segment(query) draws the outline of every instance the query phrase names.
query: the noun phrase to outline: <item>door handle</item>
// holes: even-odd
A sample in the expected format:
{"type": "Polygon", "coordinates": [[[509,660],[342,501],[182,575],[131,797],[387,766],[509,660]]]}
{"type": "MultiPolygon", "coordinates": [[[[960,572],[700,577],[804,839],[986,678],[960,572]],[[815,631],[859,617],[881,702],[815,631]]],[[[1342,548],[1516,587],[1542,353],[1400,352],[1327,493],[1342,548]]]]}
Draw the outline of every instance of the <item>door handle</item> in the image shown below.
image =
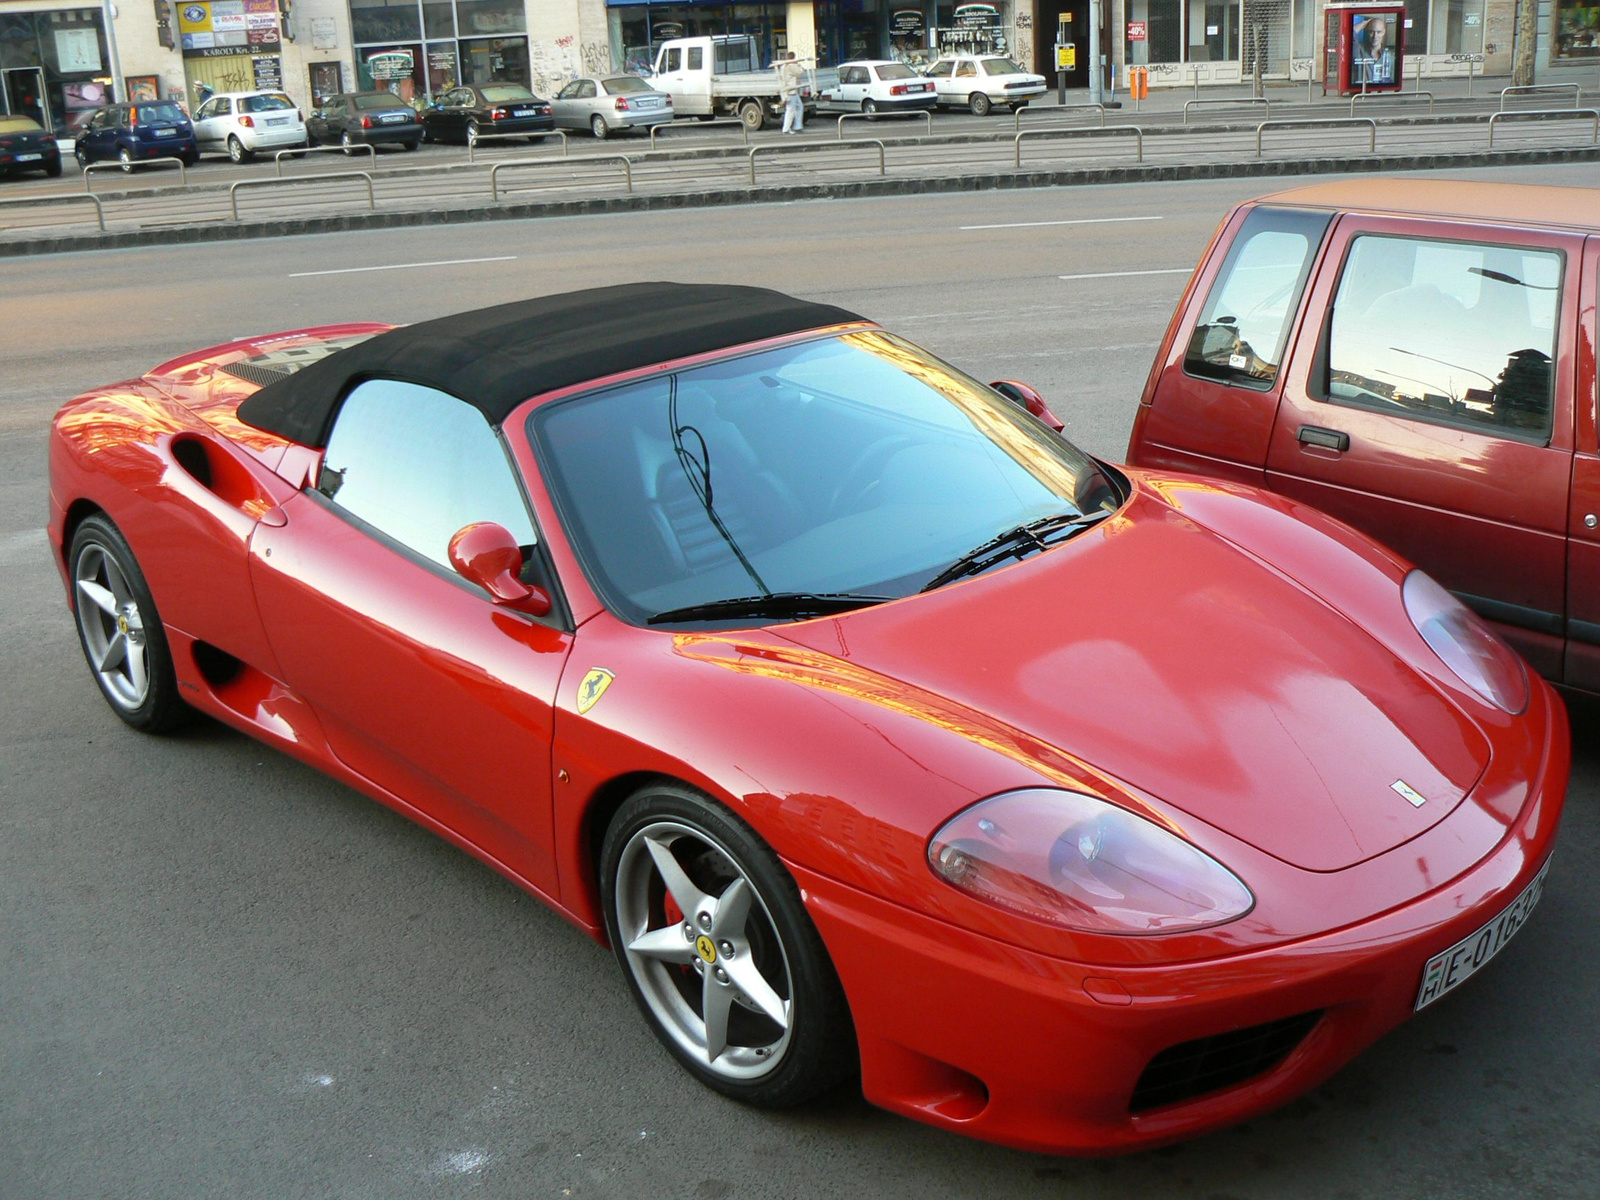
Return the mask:
{"type": "Polygon", "coordinates": [[[1301,443],[1329,449],[1339,452],[1348,451],[1350,443],[1349,435],[1345,433],[1320,427],[1306,425],[1299,428],[1296,439],[1301,443]]]}

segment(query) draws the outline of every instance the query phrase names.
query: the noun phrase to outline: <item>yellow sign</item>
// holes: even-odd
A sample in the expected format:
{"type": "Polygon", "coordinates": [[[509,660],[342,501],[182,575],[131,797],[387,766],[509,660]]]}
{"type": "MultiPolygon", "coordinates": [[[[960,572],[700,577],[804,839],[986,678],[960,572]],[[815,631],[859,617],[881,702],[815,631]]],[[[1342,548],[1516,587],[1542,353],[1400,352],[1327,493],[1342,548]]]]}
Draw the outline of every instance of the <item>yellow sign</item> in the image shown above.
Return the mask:
{"type": "Polygon", "coordinates": [[[606,669],[594,668],[589,671],[579,685],[577,697],[577,711],[581,715],[586,713],[599,701],[614,679],[613,673],[606,669]]]}
{"type": "Polygon", "coordinates": [[[708,964],[715,964],[717,957],[717,953],[715,945],[709,937],[703,934],[696,939],[695,949],[704,962],[708,964]]]}
{"type": "Polygon", "coordinates": [[[1056,45],[1056,67],[1058,71],[1070,71],[1076,69],[1076,48],[1074,43],[1056,45]]]}

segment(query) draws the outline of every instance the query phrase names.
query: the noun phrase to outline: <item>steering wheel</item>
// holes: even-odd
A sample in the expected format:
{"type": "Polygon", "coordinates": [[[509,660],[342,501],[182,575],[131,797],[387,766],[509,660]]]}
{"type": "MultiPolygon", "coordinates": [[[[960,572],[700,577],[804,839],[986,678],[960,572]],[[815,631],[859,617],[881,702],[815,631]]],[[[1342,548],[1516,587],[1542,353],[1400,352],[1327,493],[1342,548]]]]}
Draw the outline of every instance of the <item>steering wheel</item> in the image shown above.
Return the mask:
{"type": "Polygon", "coordinates": [[[879,483],[882,469],[895,454],[916,444],[911,437],[903,435],[888,435],[868,443],[855,457],[843,472],[829,499],[828,510],[835,514],[859,510],[866,507],[865,503],[871,492],[879,483]]]}

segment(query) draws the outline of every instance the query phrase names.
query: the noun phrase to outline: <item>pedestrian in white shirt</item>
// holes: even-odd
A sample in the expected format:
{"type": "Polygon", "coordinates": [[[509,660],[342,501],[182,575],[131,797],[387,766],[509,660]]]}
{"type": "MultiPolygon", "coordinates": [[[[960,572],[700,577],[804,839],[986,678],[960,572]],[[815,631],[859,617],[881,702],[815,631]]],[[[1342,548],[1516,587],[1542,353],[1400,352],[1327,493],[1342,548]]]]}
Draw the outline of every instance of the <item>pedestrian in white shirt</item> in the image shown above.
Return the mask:
{"type": "Polygon", "coordinates": [[[802,92],[806,83],[806,71],[792,51],[787,51],[783,60],[777,67],[780,89],[785,103],[782,130],[784,134],[804,132],[804,113],[802,92]]]}

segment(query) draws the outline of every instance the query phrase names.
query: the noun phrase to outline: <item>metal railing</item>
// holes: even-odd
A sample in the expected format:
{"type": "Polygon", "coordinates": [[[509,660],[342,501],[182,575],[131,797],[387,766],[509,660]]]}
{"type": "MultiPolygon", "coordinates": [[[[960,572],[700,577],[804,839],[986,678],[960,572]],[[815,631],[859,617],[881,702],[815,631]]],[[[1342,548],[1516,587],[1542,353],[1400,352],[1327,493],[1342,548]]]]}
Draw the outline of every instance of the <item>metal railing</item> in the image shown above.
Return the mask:
{"type": "MultiPolygon", "coordinates": [[[[538,159],[506,160],[495,164],[491,167],[490,176],[492,199],[497,202],[500,197],[498,182],[498,175],[501,170],[543,166],[547,166],[556,161],[550,158],[538,159]]],[[[619,162],[624,166],[626,190],[631,194],[633,190],[632,161],[628,156],[620,154],[605,154],[603,155],[584,155],[576,162],[583,164],[610,162],[619,162]]],[[[569,161],[565,165],[577,165],[569,161]]]]}
{"type": "Polygon", "coordinates": [[[1497,112],[1488,116],[1489,134],[1489,149],[1493,147],[1496,122],[1505,119],[1526,119],[1531,118],[1543,120],[1579,117],[1591,118],[1594,123],[1591,139],[1595,144],[1600,144],[1600,109],[1568,109],[1497,112]]]}
{"type": "Polygon", "coordinates": [[[105,170],[119,170],[131,174],[131,168],[150,165],[172,163],[180,168],[180,185],[187,187],[187,164],[182,158],[165,156],[130,164],[126,166],[120,162],[103,162],[86,164],[82,167],[85,191],[90,192],[90,172],[105,170]]]}
{"type": "MultiPolygon", "coordinates": [[[[804,147],[781,144],[769,144],[751,147],[748,153],[750,184],[754,185],[756,181],[756,158],[759,153],[779,153],[800,150],[804,147]]],[[[859,139],[846,142],[836,142],[836,148],[874,146],[878,152],[880,176],[886,176],[886,155],[884,143],[876,139],[859,139]]]]}
{"type": "Polygon", "coordinates": [[[240,188],[249,187],[275,186],[287,183],[293,185],[359,178],[365,181],[370,210],[375,210],[375,196],[372,175],[364,171],[347,171],[288,178],[273,178],[241,180],[229,185],[229,197],[232,220],[236,222],[240,219],[236,194],[240,188]]]}
{"type": "Polygon", "coordinates": [[[1277,129],[1299,127],[1334,127],[1356,125],[1364,125],[1369,131],[1369,154],[1375,153],[1375,144],[1377,123],[1374,119],[1365,117],[1341,117],[1337,118],[1307,119],[1289,119],[1271,120],[1260,123],[1256,128],[1256,156],[1261,158],[1263,131],[1269,128],[1277,129]]]}
{"type": "Polygon", "coordinates": [[[1351,95],[1350,112],[1354,116],[1357,101],[1367,100],[1374,101],[1405,101],[1423,98],[1428,100],[1430,116],[1434,114],[1435,108],[1434,94],[1430,91],[1415,90],[1408,92],[1399,91],[1379,92],[1364,92],[1351,95]]]}
{"type": "Polygon", "coordinates": [[[1265,107],[1267,116],[1270,120],[1270,99],[1256,97],[1242,97],[1238,98],[1215,98],[1195,99],[1184,102],[1183,122],[1186,127],[1189,122],[1189,112],[1192,107],[1199,105],[1237,105],[1244,104],[1261,105],[1265,107]]]}
{"type": "Polygon", "coordinates": [[[68,201],[82,202],[87,201],[93,204],[97,211],[97,220],[100,231],[106,231],[102,200],[98,197],[88,193],[83,194],[70,193],[41,196],[0,199],[0,206],[26,206],[68,201]]]}
{"type": "Polygon", "coordinates": [[[1143,132],[1140,127],[1131,125],[1120,125],[1101,129],[1032,129],[1018,131],[1014,137],[1014,165],[1019,170],[1022,164],[1022,143],[1025,138],[1034,137],[1111,137],[1128,133],[1133,134],[1136,140],[1136,162],[1143,162],[1143,132]]]}
{"type": "Polygon", "coordinates": [[[569,138],[565,131],[553,129],[546,131],[541,131],[514,133],[479,133],[468,138],[467,143],[469,164],[475,162],[475,150],[478,143],[490,141],[536,139],[542,142],[544,138],[557,137],[561,138],[562,158],[568,157],[569,138]]]}
{"type": "Polygon", "coordinates": [[[1014,114],[1014,131],[1020,131],[1022,118],[1026,113],[1034,112],[1045,115],[1050,115],[1066,111],[1077,110],[1097,110],[1100,117],[1100,127],[1104,128],[1106,124],[1106,108],[1101,104],[1093,102],[1036,108],[1029,106],[1017,109],[1014,114]]]}
{"type": "Polygon", "coordinates": [[[670,132],[677,129],[692,131],[723,126],[739,126],[743,131],[743,140],[747,147],[749,143],[749,127],[739,118],[720,118],[708,121],[686,120],[652,126],[650,130],[650,141],[652,150],[656,149],[657,135],[662,132],[670,132]]]}
{"type": "Polygon", "coordinates": [[[283,178],[282,160],[286,157],[298,157],[312,153],[328,153],[341,152],[348,155],[357,150],[366,152],[371,164],[375,166],[375,147],[369,143],[354,143],[348,148],[341,145],[311,146],[279,150],[273,155],[277,178],[283,178]]]}
{"type": "Polygon", "coordinates": [[[843,124],[849,120],[875,120],[879,118],[903,118],[920,117],[926,121],[926,136],[932,136],[933,119],[931,110],[925,109],[912,110],[851,113],[843,114],[838,118],[836,140],[843,140],[843,124]]]}
{"type": "MultiPolygon", "coordinates": [[[[1577,109],[1581,101],[1581,85],[1577,83],[1554,83],[1529,85],[1511,86],[1501,89],[1499,110],[1504,113],[1507,99],[1512,95],[1541,95],[1555,93],[1570,93],[1572,97],[1572,108],[1577,109]]],[[[1531,111],[1550,111],[1548,110],[1527,110],[1531,111]]]]}

